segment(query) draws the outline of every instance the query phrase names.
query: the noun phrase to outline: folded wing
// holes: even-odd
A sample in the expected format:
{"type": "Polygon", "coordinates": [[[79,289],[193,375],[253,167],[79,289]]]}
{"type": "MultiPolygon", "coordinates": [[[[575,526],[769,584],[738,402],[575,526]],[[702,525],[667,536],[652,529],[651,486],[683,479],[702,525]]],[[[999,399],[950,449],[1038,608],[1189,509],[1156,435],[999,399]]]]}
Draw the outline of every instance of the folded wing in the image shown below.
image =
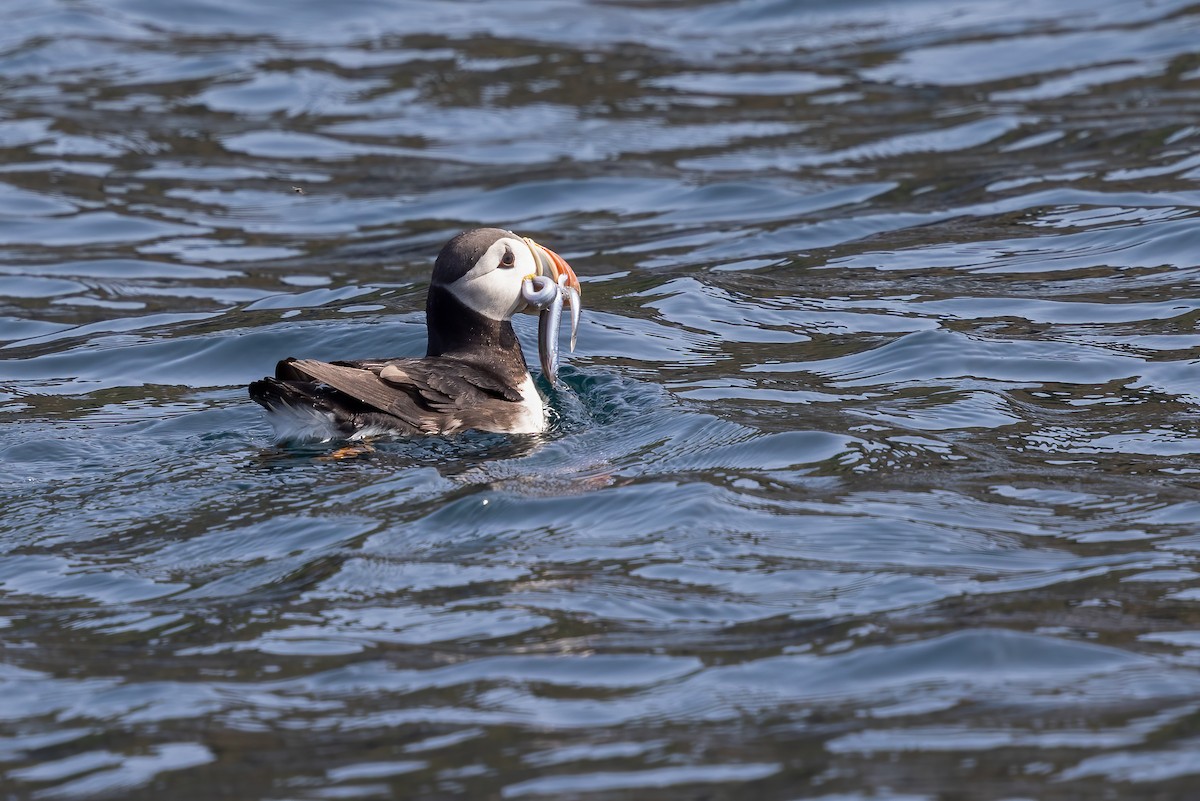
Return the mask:
{"type": "Polygon", "coordinates": [[[509,431],[513,420],[523,412],[524,396],[487,369],[453,358],[430,358],[325,362],[311,359],[288,359],[277,365],[276,378],[286,382],[317,382],[347,397],[348,406],[366,407],[371,412],[394,418],[397,429],[430,434],[451,433],[470,428],[495,431],[509,431]]]}

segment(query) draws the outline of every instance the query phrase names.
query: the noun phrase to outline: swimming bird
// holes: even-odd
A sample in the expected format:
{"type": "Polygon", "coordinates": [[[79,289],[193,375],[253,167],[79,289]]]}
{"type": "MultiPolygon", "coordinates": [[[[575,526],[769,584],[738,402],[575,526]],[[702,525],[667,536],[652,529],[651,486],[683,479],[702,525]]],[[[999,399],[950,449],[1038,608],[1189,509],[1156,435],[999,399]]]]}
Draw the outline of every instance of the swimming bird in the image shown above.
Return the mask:
{"type": "Polygon", "coordinates": [[[407,434],[450,434],[469,429],[500,433],[536,433],[546,429],[546,412],[512,325],[513,314],[540,309],[539,348],[542,366],[552,384],[556,381],[558,325],[564,302],[571,304],[572,350],[581,307],[578,276],[561,256],[528,238],[494,227],[462,232],[445,243],[435,262],[426,301],[427,352],[424,358],[392,358],[326,362],[313,359],[285,359],[277,364],[275,374],[249,384],[249,396],[266,409],[279,439],[305,440],[360,439],[388,432],[407,434]]]}

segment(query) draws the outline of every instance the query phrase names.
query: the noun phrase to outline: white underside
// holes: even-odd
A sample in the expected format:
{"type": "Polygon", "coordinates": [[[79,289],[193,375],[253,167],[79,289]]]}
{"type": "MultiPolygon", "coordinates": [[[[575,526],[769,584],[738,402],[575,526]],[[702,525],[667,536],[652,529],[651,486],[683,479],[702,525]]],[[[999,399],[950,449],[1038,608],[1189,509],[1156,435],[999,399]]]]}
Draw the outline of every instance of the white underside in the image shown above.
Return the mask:
{"type": "MultiPolygon", "coordinates": [[[[326,442],[336,440],[354,441],[385,434],[396,434],[395,430],[376,426],[362,428],[347,436],[335,424],[333,415],[308,406],[287,406],[274,406],[267,410],[267,418],[274,428],[276,441],[305,442],[326,442]]],[[[546,428],[547,422],[544,404],[531,376],[527,375],[518,389],[523,398],[518,415],[508,431],[495,433],[542,433],[546,428]]]]}
{"type": "Polygon", "coordinates": [[[527,373],[523,381],[517,388],[523,398],[521,405],[521,413],[509,433],[540,433],[546,430],[547,422],[545,408],[541,396],[536,387],[531,376],[527,373]]]}

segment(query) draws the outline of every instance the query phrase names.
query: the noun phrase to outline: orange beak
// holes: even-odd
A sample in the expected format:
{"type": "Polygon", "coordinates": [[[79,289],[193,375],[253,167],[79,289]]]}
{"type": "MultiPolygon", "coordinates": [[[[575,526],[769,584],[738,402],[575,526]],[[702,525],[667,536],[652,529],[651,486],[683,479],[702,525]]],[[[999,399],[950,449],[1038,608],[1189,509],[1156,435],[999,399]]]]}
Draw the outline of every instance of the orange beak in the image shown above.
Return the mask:
{"type": "Polygon", "coordinates": [[[525,236],[524,240],[528,244],[536,262],[538,275],[548,275],[556,284],[561,275],[567,275],[566,285],[571,287],[577,292],[582,292],[577,275],[567,262],[560,255],[525,236]]]}
{"type": "Polygon", "coordinates": [[[569,304],[571,317],[571,332],[570,347],[574,352],[582,307],[580,285],[577,275],[565,260],[555,252],[526,237],[526,242],[534,259],[536,275],[525,276],[522,283],[521,297],[527,305],[525,310],[539,314],[538,338],[539,356],[544,373],[553,386],[556,381],[559,361],[558,332],[564,304],[569,304]],[[553,283],[535,289],[534,277],[540,277],[553,283]]]}

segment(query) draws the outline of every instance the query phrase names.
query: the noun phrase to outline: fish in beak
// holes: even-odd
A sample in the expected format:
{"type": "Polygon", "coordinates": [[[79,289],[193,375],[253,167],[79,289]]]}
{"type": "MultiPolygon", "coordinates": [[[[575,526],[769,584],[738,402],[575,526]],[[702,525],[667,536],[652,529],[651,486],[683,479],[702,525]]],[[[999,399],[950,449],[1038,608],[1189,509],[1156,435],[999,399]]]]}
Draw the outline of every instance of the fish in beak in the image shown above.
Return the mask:
{"type": "Polygon", "coordinates": [[[531,251],[537,272],[526,277],[522,286],[522,298],[531,307],[539,309],[539,360],[545,374],[552,385],[556,383],[559,361],[558,332],[560,327],[564,302],[569,304],[571,312],[571,327],[570,350],[574,352],[581,310],[581,289],[577,275],[565,260],[556,253],[528,238],[524,238],[531,251]]]}

